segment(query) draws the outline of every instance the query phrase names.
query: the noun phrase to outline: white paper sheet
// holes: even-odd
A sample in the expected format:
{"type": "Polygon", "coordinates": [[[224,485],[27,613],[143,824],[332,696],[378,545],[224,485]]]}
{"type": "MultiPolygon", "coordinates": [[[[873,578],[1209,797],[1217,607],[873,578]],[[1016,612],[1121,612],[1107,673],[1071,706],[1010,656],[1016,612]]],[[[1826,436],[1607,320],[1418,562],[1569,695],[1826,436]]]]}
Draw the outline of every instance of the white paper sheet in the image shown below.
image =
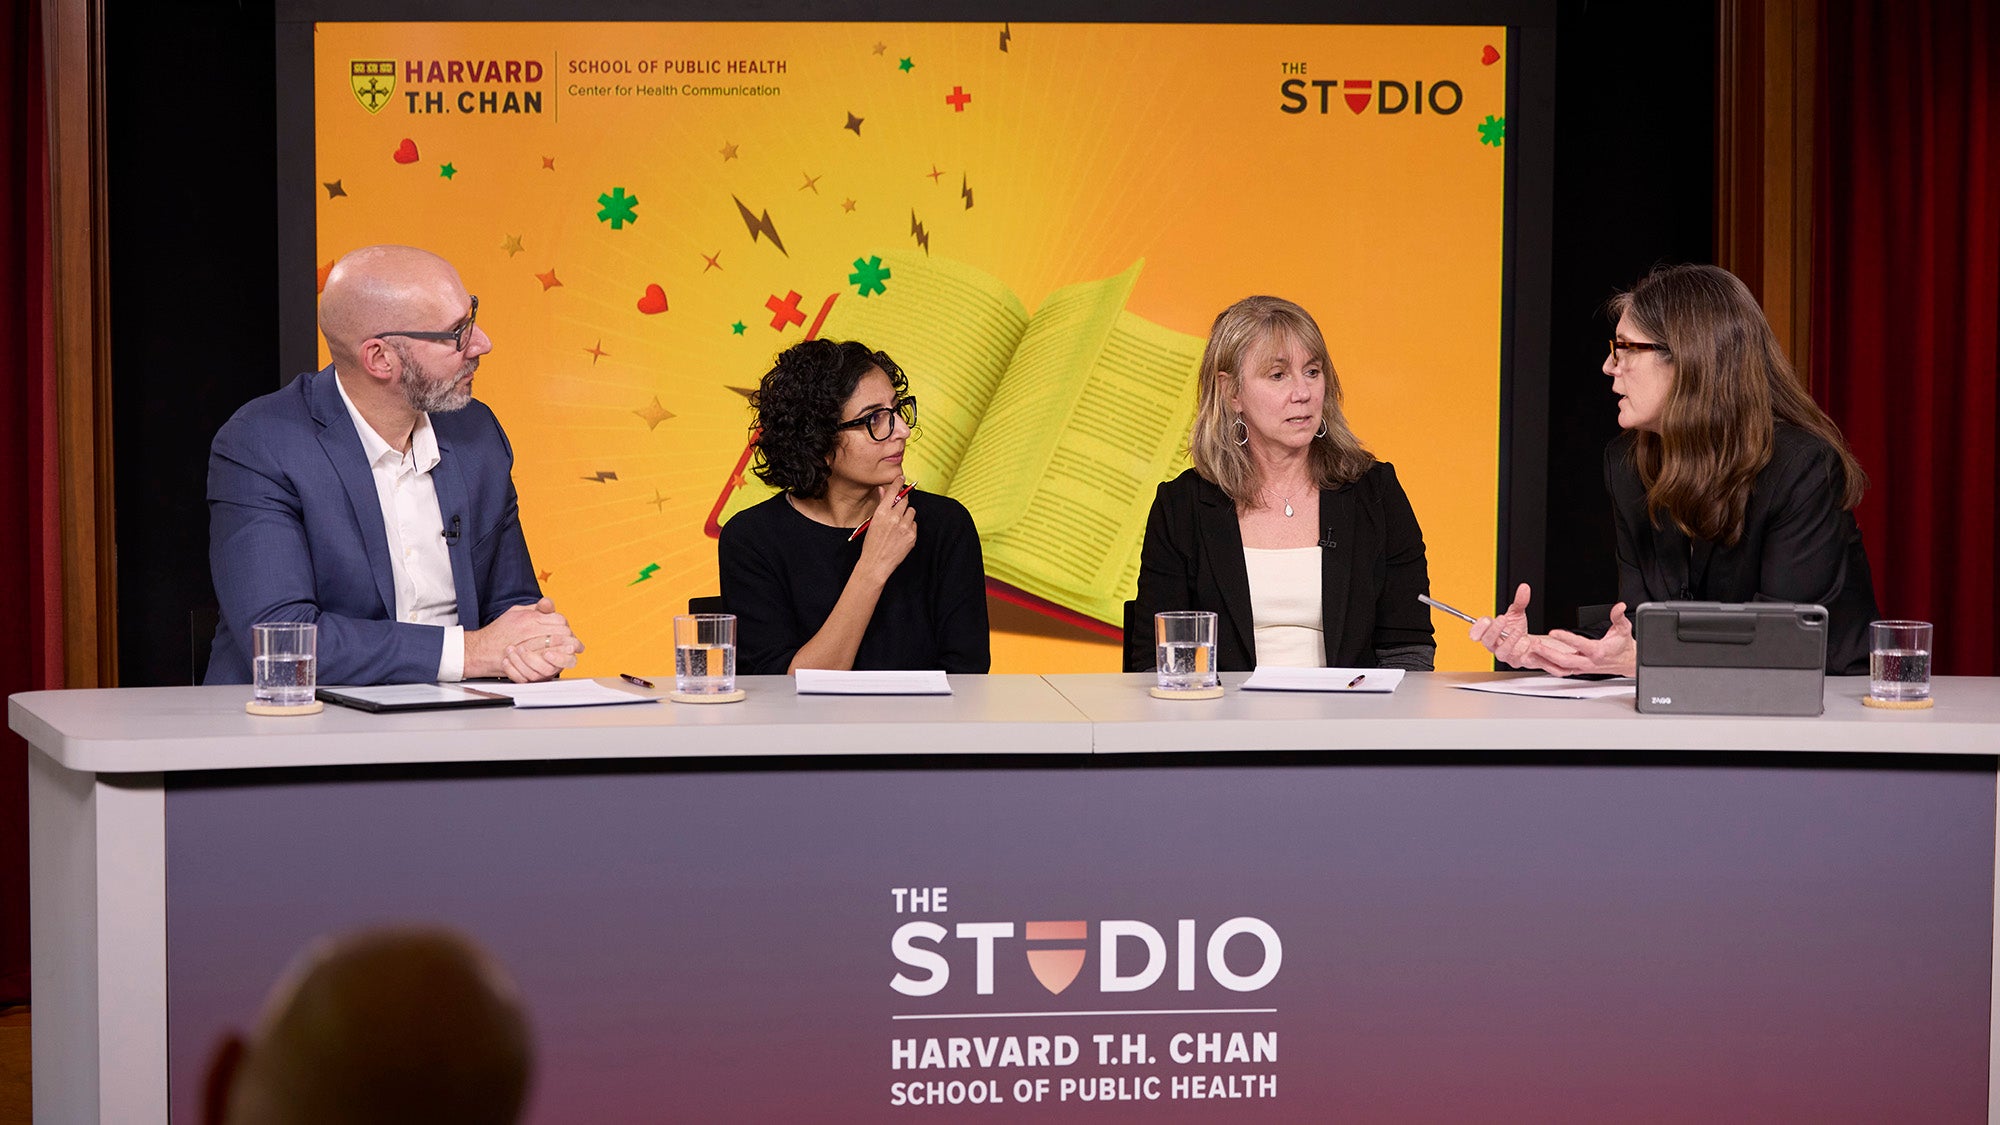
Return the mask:
{"type": "Polygon", "coordinates": [[[593,680],[583,679],[524,684],[480,684],[478,690],[511,696],[517,708],[549,708],[616,705],[659,702],[656,698],[603,685],[593,680]]]}
{"type": "Polygon", "coordinates": [[[1593,699],[1635,696],[1635,681],[1630,678],[1596,681],[1550,676],[1536,676],[1472,683],[1459,683],[1452,686],[1467,690],[1519,696],[1564,699],[1593,699]]]}
{"type": "Polygon", "coordinates": [[[849,671],[801,669],[795,673],[796,694],[891,695],[949,695],[953,692],[943,670],[883,671],[849,671]]]}
{"type": "Polygon", "coordinates": [[[1346,693],[1392,693],[1400,683],[1405,673],[1403,669],[1269,667],[1259,666],[1241,686],[1245,690],[1346,693]]]}

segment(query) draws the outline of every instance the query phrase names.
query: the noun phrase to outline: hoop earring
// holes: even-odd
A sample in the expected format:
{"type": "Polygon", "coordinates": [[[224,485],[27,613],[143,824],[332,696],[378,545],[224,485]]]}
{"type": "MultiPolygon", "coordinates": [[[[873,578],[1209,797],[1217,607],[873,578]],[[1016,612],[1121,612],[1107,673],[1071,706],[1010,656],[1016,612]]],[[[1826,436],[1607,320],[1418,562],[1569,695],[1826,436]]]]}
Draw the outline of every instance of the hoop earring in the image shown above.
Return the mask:
{"type": "Polygon", "coordinates": [[[1323,417],[1320,426],[1316,434],[1314,435],[1315,439],[1321,439],[1327,437],[1328,431],[1326,422],[1323,417]]]}
{"type": "Polygon", "coordinates": [[[1246,446],[1248,438],[1247,426],[1240,414],[1232,424],[1236,429],[1236,435],[1232,440],[1237,446],[1246,446]]]}

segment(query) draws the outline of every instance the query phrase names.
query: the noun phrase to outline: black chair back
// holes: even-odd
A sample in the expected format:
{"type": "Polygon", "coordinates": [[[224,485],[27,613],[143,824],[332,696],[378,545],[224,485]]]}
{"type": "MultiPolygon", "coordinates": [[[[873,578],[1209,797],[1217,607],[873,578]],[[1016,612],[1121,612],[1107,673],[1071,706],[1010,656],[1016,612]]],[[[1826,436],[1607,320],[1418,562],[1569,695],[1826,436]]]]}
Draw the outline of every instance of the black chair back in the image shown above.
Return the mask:
{"type": "Polygon", "coordinates": [[[720,595],[689,597],[687,611],[690,615],[697,614],[720,614],[728,612],[720,595]]]}

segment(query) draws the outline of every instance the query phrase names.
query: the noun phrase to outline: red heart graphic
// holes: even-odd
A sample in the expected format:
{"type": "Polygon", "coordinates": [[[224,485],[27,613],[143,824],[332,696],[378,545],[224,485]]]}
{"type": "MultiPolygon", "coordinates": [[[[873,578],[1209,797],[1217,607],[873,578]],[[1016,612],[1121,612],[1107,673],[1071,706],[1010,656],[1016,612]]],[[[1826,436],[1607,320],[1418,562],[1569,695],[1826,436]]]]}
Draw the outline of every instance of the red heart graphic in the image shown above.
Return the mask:
{"type": "Polygon", "coordinates": [[[662,287],[656,284],[649,284],[644,294],[637,302],[637,308],[643,313],[650,315],[667,311],[669,306],[666,295],[662,287]]]}
{"type": "Polygon", "coordinates": [[[1500,57],[1498,50],[1494,47],[1490,45],[1486,45],[1483,49],[1481,57],[1482,65],[1492,65],[1498,61],[1500,57]]]}
{"type": "Polygon", "coordinates": [[[393,159],[400,164],[408,164],[415,163],[419,158],[417,146],[412,139],[404,138],[393,154],[393,159]]]}

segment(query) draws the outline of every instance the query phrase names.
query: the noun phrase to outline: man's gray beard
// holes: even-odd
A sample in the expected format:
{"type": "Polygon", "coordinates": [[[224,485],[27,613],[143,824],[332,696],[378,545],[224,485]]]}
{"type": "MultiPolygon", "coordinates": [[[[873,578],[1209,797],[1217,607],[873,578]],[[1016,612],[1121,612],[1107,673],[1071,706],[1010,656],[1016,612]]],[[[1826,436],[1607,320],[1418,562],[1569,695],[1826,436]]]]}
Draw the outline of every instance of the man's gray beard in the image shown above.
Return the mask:
{"type": "MultiPolygon", "coordinates": [[[[403,386],[407,401],[414,410],[425,413],[447,413],[463,409],[472,399],[470,387],[463,384],[463,380],[475,371],[480,361],[478,356],[465,361],[454,373],[451,379],[433,382],[426,377],[416,380],[405,378],[403,386]]],[[[414,362],[409,354],[399,347],[406,371],[423,371],[422,367],[414,362]]]]}

